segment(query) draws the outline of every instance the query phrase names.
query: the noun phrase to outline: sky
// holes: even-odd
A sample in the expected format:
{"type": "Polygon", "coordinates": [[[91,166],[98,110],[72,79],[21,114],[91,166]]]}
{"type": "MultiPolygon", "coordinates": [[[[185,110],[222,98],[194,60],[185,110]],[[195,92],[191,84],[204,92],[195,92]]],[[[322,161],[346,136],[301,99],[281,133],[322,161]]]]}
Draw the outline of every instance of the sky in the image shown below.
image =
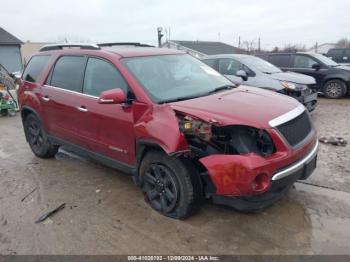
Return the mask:
{"type": "Polygon", "coordinates": [[[290,44],[306,45],[308,47],[318,44],[334,42],[344,37],[350,38],[350,21],[349,16],[350,0],[266,0],[262,1],[248,0],[142,0],[58,0],[0,0],[0,26],[16,36],[23,41],[42,42],[56,42],[66,39],[76,42],[125,42],[130,41],[157,44],[157,27],[163,27],[164,33],[168,33],[170,28],[170,40],[180,40],[219,41],[238,46],[239,35],[242,41],[257,42],[260,36],[261,40],[261,47],[265,49],[271,49],[276,46],[281,47],[290,44]]]}

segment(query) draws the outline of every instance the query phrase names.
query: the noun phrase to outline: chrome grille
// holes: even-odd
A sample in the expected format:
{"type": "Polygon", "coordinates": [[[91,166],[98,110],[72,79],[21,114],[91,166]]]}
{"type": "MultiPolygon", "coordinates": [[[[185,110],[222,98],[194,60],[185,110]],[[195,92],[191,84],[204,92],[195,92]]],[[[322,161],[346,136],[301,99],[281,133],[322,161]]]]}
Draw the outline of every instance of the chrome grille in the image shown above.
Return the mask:
{"type": "Polygon", "coordinates": [[[312,130],[312,125],[309,117],[307,112],[305,110],[304,112],[295,118],[291,120],[280,125],[276,126],[276,128],[285,138],[291,146],[294,146],[298,144],[307,137],[312,130]]]}

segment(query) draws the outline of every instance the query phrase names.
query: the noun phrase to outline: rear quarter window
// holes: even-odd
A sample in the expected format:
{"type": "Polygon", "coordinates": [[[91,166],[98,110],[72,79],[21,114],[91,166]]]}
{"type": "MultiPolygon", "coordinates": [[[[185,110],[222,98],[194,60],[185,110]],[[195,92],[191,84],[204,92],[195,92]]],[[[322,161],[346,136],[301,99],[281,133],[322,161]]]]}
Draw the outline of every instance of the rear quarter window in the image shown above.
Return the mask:
{"type": "Polygon", "coordinates": [[[277,66],[278,67],[290,67],[290,59],[291,55],[286,55],[283,54],[279,55],[270,55],[268,61],[273,64],[277,66]]]}
{"type": "Polygon", "coordinates": [[[23,80],[30,82],[37,82],[39,76],[42,71],[48,63],[50,56],[48,55],[42,55],[38,56],[35,56],[31,58],[22,76],[23,80]]]}

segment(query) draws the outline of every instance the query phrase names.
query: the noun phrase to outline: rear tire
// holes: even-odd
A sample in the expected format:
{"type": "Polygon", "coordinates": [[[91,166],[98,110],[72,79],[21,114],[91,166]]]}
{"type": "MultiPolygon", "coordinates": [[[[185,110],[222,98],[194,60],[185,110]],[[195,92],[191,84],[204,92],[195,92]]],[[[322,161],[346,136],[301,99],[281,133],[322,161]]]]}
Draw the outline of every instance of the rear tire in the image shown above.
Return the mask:
{"type": "Polygon", "coordinates": [[[145,201],[154,209],[161,214],[172,218],[181,219],[189,217],[194,211],[197,206],[200,197],[199,188],[200,186],[194,177],[195,171],[189,163],[187,163],[179,158],[171,157],[160,151],[149,151],[142,161],[139,169],[141,181],[141,187],[145,197],[145,201]]]}
{"type": "Polygon", "coordinates": [[[55,145],[53,145],[50,143],[46,134],[42,127],[41,122],[34,114],[29,114],[31,115],[27,116],[24,122],[24,129],[27,140],[33,153],[37,156],[41,158],[49,158],[54,157],[58,150],[59,146],[55,145]]]}
{"type": "Polygon", "coordinates": [[[338,99],[342,97],[346,94],[347,89],[346,85],[343,81],[334,79],[336,80],[329,80],[329,81],[325,83],[323,90],[325,97],[333,99],[338,99]]]}

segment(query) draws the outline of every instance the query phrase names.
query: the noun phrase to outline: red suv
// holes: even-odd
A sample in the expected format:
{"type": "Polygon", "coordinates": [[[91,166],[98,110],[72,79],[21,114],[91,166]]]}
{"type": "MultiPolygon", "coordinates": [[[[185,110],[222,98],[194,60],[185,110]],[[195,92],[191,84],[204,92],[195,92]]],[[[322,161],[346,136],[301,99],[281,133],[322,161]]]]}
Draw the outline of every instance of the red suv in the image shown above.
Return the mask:
{"type": "Polygon", "coordinates": [[[307,178],[315,169],[318,144],[315,131],[306,108],[294,99],[283,95],[247,86],[235,86],[221,74],[195,58],[176,50],[147,47],[102,47],[94,45],[54,45],[45,47],[31,58],[22,76],[18,95],[26,138],[34,154],[42,158],[54,157],[59,146],[64,146],[129,174],[144,193],[148,204],[163,215],[175,218],[184,218],[190,215],[201,199],[211,199],[214,203],[228,205],[240,211],[257,212],[270,205],[282,196],[296,180],[307,178]]]}

